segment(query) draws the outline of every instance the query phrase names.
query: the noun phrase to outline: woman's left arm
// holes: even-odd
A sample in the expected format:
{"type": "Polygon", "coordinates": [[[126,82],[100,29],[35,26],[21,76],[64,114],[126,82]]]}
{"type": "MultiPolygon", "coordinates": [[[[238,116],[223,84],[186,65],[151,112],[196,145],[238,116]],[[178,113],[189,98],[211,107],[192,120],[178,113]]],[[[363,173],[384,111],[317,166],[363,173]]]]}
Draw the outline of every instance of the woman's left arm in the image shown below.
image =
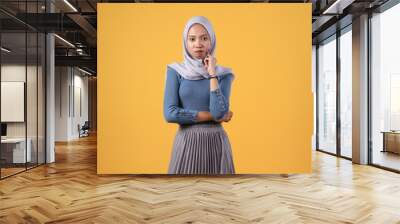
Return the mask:
{"type": "Polygon", "coordinates": [[[230,75],[225,75],[218,80],[219,79],[215,78],[210,79],[210,103],[209,108],[214,120],[218,120],[223,118],[224,116],[229,110],[230,103],[229,102],[230,97],[231,85],[233,78],[233,74],[228,74],[230,75]]]}

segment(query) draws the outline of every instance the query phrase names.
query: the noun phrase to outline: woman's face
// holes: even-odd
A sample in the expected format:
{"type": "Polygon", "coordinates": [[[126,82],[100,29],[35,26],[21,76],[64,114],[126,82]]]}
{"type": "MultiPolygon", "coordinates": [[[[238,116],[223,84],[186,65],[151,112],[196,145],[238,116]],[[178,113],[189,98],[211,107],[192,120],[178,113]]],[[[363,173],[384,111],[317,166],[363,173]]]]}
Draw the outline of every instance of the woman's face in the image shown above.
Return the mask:
{"type": "Polygon", "coordinates": [[[194,24],[189,30],[188,33],[186,43],[187,48],[192,58],[199,59],[204,59],[207,55],[207,54],[211,47],[211,41],[209,35],[207,31],[202,25],[198,24],[194,24]]]}

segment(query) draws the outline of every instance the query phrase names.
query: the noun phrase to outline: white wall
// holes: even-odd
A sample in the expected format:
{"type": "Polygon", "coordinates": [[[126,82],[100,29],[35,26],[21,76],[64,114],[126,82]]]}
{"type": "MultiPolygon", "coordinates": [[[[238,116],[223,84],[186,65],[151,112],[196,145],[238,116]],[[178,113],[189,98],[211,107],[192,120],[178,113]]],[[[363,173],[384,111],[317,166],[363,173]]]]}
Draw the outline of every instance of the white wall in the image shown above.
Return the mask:
{"type": "MultiPolygon", "coordinates": [[[[32,76],[36,76],[36,66],[29,66],[25,67],[25,65],[11,64],[6,65],[1,65],[1,81],[6,82],[13,81],[24,82],[26,83],[25,77],[26,75],[26,68],[30,87],[31,86],[36,86],[36,80],[32,76]]],[[[30,133],[36,132],[36,119],[37,121],[36,113],[32,113],[32,107],[36,110],[36,88],[27,88],[27,106],[31,108],[27,110],[28,128],[28,138],[30,133]],[[34,105],[30,105],[31,102],[34,102],[34,105]],[[30,131],[30,127],[32,127],[32,131],[30,131]],[[30,123],[34,122],[35,124],[30,123]]],[[[25,137],[25,122],[7,122],[7,137],[25,137]]],[[[2,108],[2,110],[6,110],[6,108],[2,108]]]]}
{"type": "Polygon", "coordinates": [[[71,67],[56,67],[55,100],[55,121],[56,125],[55,138],[56,141],[67,141],[79,138],[78,128],[78,124],[83,125],[88,119],[88,77],[78,70],[71,67]],[[80,104],[81,106],[81,114],[79,108],[80,104]]]}
{"type": "MultiPolygon", "coordinates": [[[[11,64],[7,65],[2,65],[1,68],[1,81],[19,81],[26,82],[25,77],[26,73],[25,69],[25,64],[23,65],[14,64],[11,64]]],[[[10,137],[25,137],[25,123],[23,122],[10,122],[12,123],[7,123],[7,136],[10,137]]],[[[33,67],[28,67],[28,71],[33,69],[31,68],[33,67]]],[[[0,109],[5,110],[5,107],[0,109]]],[[[28,72],[29,75],[32,72],[28,72]]]]}
{"type": "Polygon", "coordinates": [[[86,76],[84,77],[80,75],[83,73],[78,73],[78,75],[76,75],[76,69],[75,71],[74,79],[75,93],[74,91],[75,95],[74,97],[75,101],[75,108],[74,106],[75,113],[73,113],[74,117],[74,119],[72,119],[72,130],[71,134],[76,138],[79,137],[78,129],[77,128],[78,124],[83,125],[85,121],[88,121],[88,77],[86,76]],[[81,113],[79,110],[79,105],[81,108],[81,113]],[[80,106],[79,104],[78,100],[79,102],[80,100],[80,106]],[[80,98],[77,97],[80,95],[80,98]],[[77,92],[80,91],[80,93],[77,92]]]}
{"type": "Polygon", "coordinates": [[[68,124],[69,110],[68,112],[69,106],[68,102],[69,96],[68,97],[70,79],[69,68],[65,67],[56,67],[55,70],[55,141],[68,141],[68,128],[69,130],[68,124]]]}
{"type": "MultiPolygon", "coordinates": [[[[19,138],[27,136],[30,140],[33,161],[36,162],[36,157],[39,158],[39,163],[43,163],[45,156],[44,157],[45,144],[44,133],[45,135],[44,98],[45,98],[44,76],[41,66],[36,66],[28,65],[26,68],[25,64],[17,64],[3,64],[1,67],[1,82],[12,82],[17,81],[26,83],[27,98],[26,99],[26,107],[21,108],[27,113],[27,121],[23,122],[7,122],[7,137],[12,138],[19,138]],[[38,157],[36,153],[40,153],[38,157]]],[[[6,110],[10,108],[1,108],[1,110],[6,110]]]]}

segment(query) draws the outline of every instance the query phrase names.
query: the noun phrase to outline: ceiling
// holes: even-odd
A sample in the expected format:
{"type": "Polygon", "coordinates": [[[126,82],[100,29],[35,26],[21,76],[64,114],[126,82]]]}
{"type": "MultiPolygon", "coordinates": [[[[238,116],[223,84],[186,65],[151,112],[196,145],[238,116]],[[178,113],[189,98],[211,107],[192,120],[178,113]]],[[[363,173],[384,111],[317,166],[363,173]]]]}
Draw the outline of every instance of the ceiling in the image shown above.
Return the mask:
{"type": "MultiPolygon", "coordinates": [[[[25,43],[24,32],[27,27],[29,31],[50,32],[55,32],[60,38],[55,38],[56,50],[56,65],[64,65],[85,67],[90,70],[96,72],[97,62],[96,63],[97,53],[97,13],[96,6],[98,2],[108,2],[114,3],[121,2],[126,3],[149,2],[183,2],[185,1],[148,0],[47,0],[48,4],[46,9],[46,0],[35,1],[7,0],[0,0],[0,21],[2,32],[2,45],[13,49],[14,55],[25,54],[25,43]],[[61,39],[66,40],[75,46],[73,47],[61,39]]],[[[234,1],[237,2],[250,2],[257,3],[261,2],[278,3],[312,3],[313,44],[317,43],[333,33],[341,26],[345,26],[351,23],[351,18],[361,13],[379,6],[389,0],[339,0],[339,4],[334,0],[252,0],[250,1],[234,1]]],[[[28,44],[27,53],[34,53],[37,45],[36,40],[31,43],[33,36],[28,39],[28,44]]],[[[201,2],[233,2],[222,0],[204,0],[201,2]]],[[[194,0],[184,2],[199,2],[194,0]]]]}

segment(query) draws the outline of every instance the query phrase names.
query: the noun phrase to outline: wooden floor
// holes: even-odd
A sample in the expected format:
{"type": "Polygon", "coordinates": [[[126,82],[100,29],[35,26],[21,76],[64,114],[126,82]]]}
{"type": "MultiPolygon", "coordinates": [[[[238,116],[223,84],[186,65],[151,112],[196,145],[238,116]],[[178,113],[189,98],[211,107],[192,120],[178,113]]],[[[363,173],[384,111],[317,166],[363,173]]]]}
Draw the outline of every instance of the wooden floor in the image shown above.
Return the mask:
{"type": "Polygon", "coordinates": [[[90,137],[67,144],[58,144],[56,148],[56,163],[39,167],[0,181],[0,223],[175,223],[210,223],[214,224],[225,223],[366,223],[377,224],[400,223],[400,175],[369,166],[354,165],[349,161],[318,152],[313,153],[313,173],[308,175],[290,175],[286,177],[278,175],[241,175],[226,177],[197,177],[139,176],[128,175],[110,176],[96,176],[96,137],[90,137]]]}
{"type": "Polygon", "coordinates": [[[13,167],[1,168],[1,178],[5,178],[9,176],[14,175],[18,173],[26,171],[27,169],[31,169],[37,167],[37,164],[30,164],[28,163],[26,168],[24,164],[23,164],[18,167],[13,167]]]}
{"type": "Polygon", "coordinates": [[[26,170],[25,166],[24,168],[1,168],[1,176],[2,178],[5,177],[21,172],[26,170]]]}
{"type": "Polygon", "coordinates": [[[387,152],[382,152],[378,150],[375,150],[373,156],[373,163],[379,165],[386,167],[388,167],[396,170],[400,170],[400,155],[395,153],[387,152]]]}

